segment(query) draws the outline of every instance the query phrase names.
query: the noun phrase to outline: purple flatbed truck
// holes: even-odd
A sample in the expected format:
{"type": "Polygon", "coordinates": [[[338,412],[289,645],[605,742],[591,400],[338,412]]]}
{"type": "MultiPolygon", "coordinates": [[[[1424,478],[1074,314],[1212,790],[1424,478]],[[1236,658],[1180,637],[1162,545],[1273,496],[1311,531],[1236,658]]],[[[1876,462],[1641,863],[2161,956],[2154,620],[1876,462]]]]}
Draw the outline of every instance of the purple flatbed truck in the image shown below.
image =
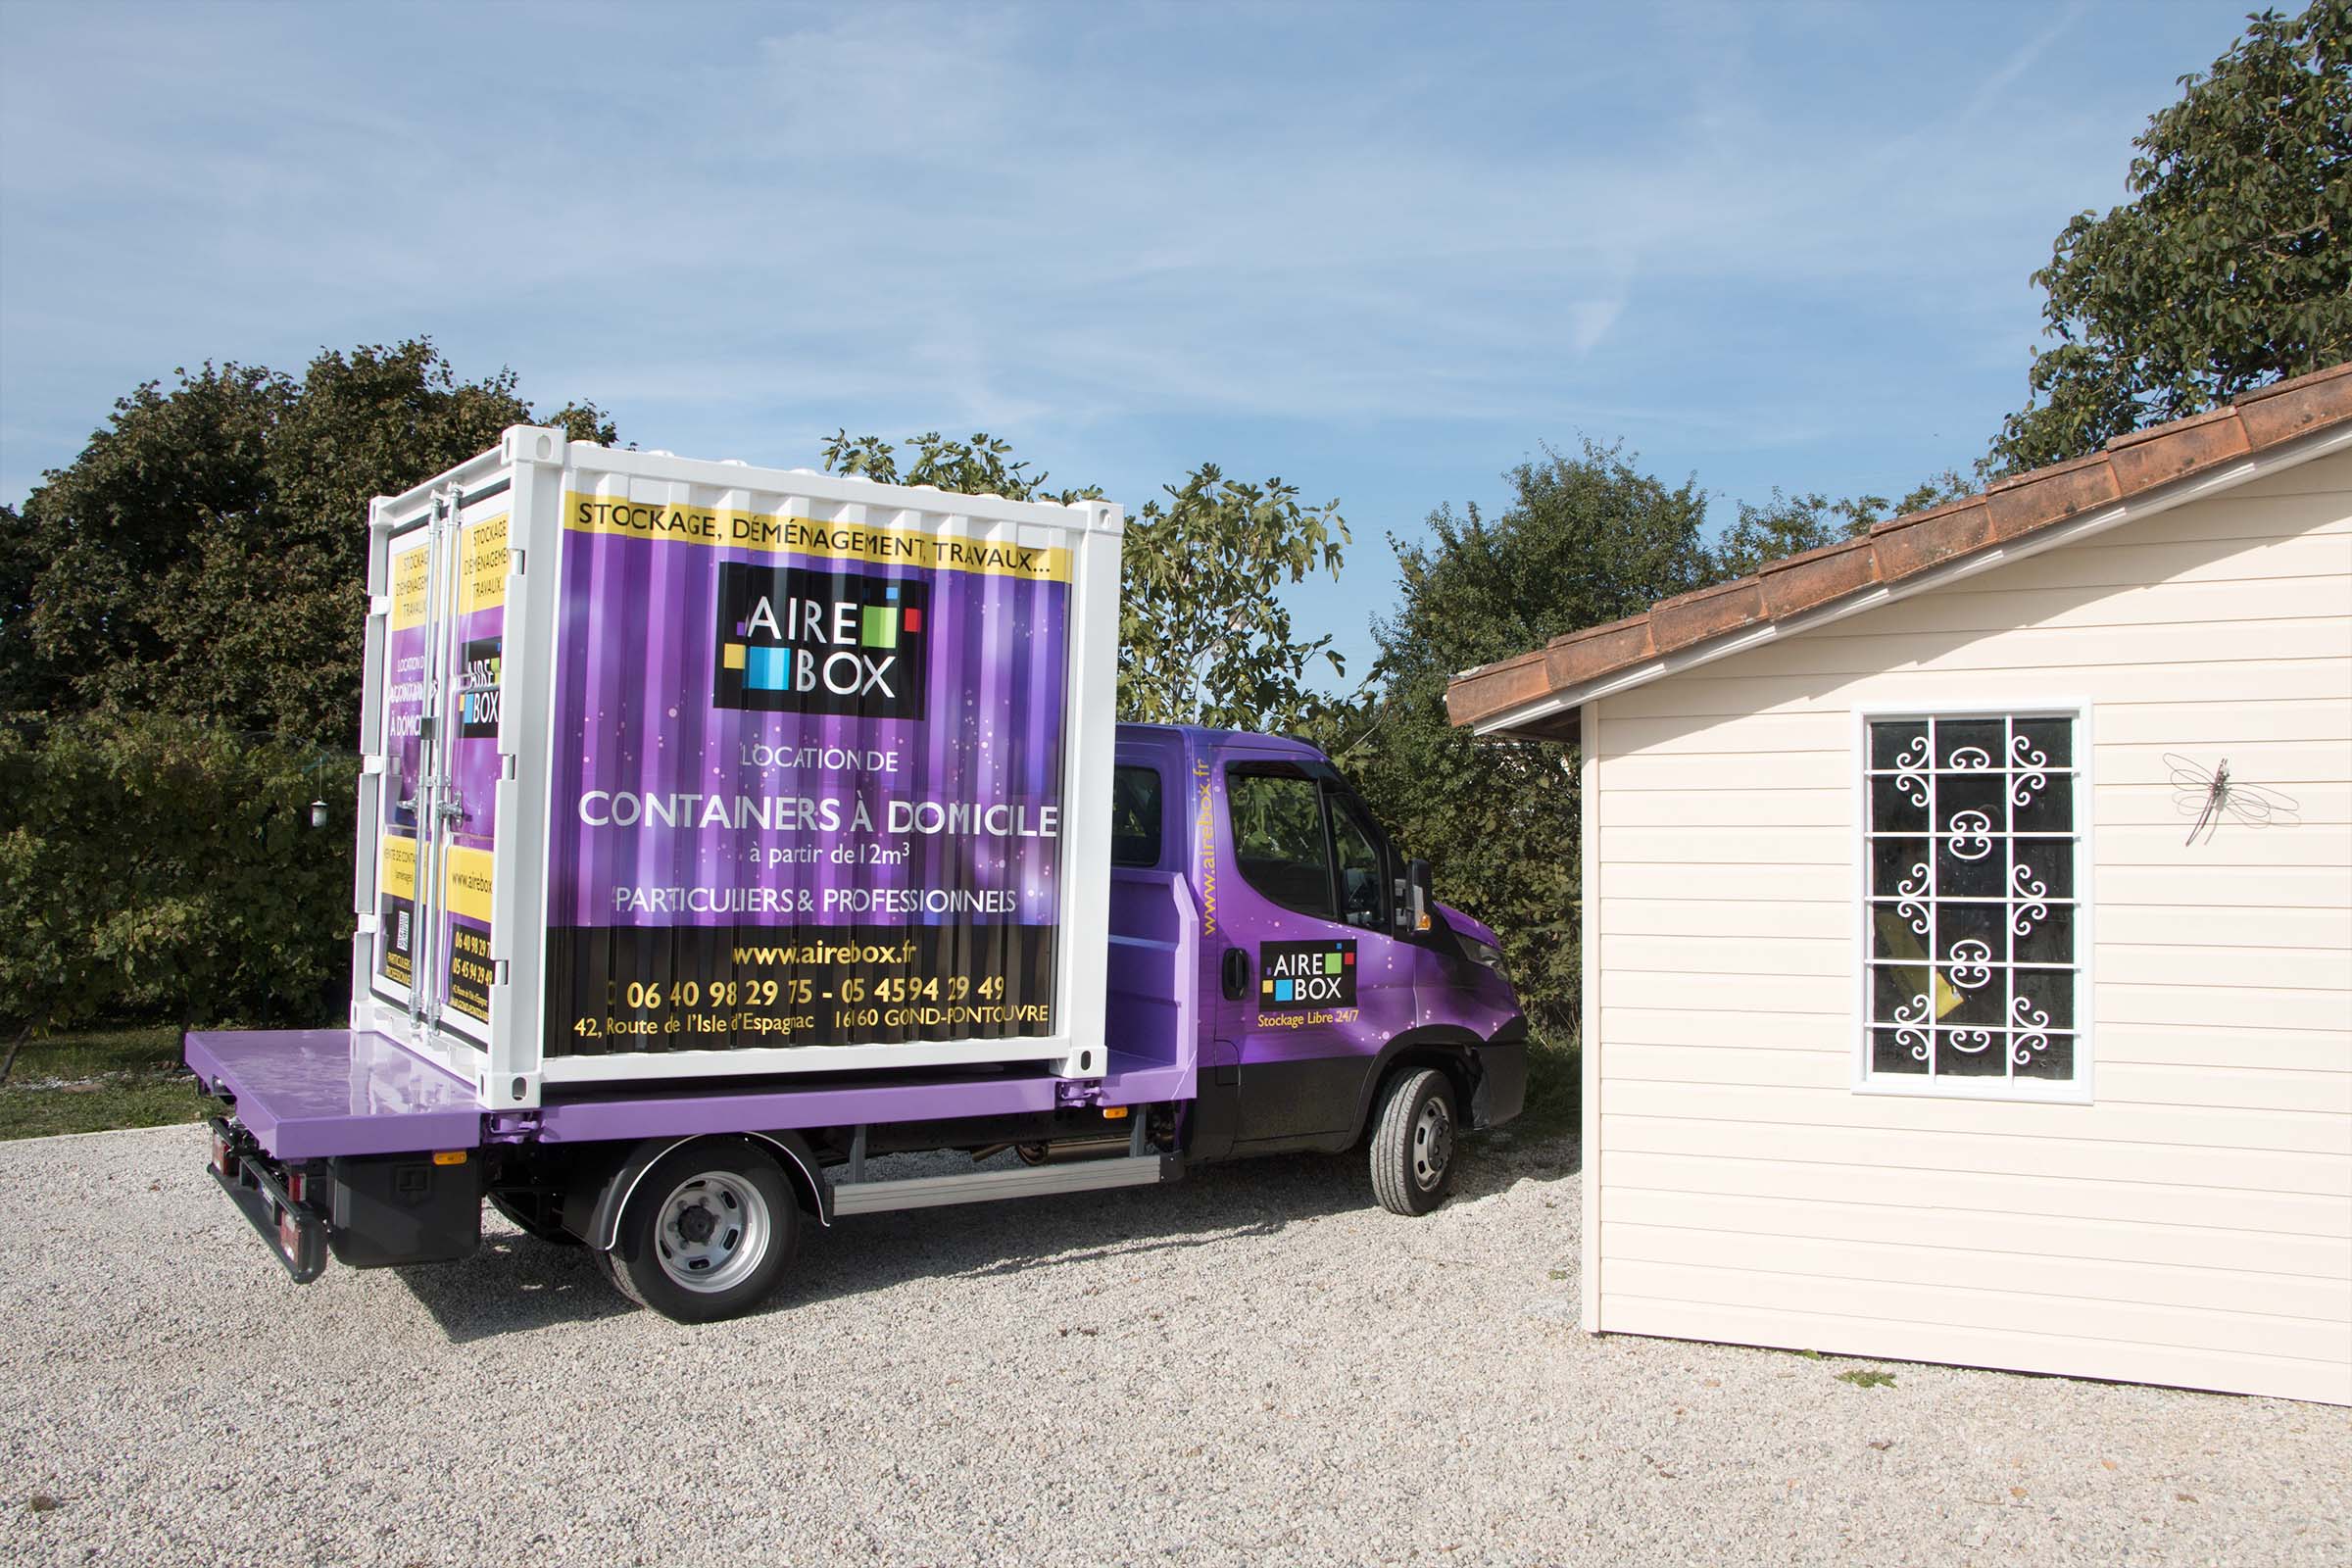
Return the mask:
{"type": "Polygon", "coordinates": [[[497,451],[374,508],[350,1027],[187,1035],[186,1062],[222,1108],[212,1124],[211,1173],[299,1283],[325,1269],[455,1261],[478,1248],[484,1202],[538,1239],[589,1248],[623,1294],[686,1322],[738,1315],[784,1278],[806,1227],[868,1212],[1142,1185],[1247,1154],[1367,1148],[1374,1194],[1397,1214],[1425,1214],[1446,1197],[1458,1136],[1516,1116],[1524,1099],[1527,1028],[1492,931],[1431,899],[1427,863],[1403,858],[1323,754],[1294,739],[1110,720],[1119,515],[1097,502],[1063,509],[563,444],[555,433],[517,426],[497,451]],[[969,1171],[893,1178],[872,1162],[914,1151],[969,1153],[969,1171]]]}

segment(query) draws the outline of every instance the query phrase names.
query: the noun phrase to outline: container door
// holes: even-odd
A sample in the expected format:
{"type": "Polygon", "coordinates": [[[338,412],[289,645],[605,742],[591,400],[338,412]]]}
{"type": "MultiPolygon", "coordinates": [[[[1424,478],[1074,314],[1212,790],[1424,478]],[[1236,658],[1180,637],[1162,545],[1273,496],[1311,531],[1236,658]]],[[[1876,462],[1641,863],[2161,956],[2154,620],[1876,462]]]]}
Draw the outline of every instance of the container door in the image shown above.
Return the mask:
{"type": "Polygon", "coordinates": [[[437,795],[430,838],[438,864],[431,934],[437,960],[432,987],[432,1015],[442,1027],[485,1045],[490,1037],[491,911],[505,664],[503,639],[509,553],[509,509],[502,487],[500,496],[481,504],[455,503],[456,521],[447,534],[436,710],[430,743],[437,795]]]}
{"type": "Polygon", "coordinates": [[[454,496],[436,499],[427,518],[391,541],[389,562],[393,603],[388,634],[384,731],[387,755],[377,886],[379,923],[373,984],[379,993],[406,1004],[413,1021],[482,1045],[488,1041],[490,896],[501,685],[507,515],[496,504],[466,508],[454,496]]]}
{"type": "Polygon", "coordinates": [[[418,1014],[422,990],[416,983],[425,943],[420,877],[427,765],[425,735],[430,685],[435,527],[429,513],[394,534],[389,544],[388,571],[391,605],[386,636],[381,727],[386,761],[381,784],[375,890],[378,924],[369,984],[375,995],[418,1014]]]}
{"type": "Polygon", "coordinates": [[[1222,890],[1220,920],[1221,1037],[1239,1045],[1239,1140],[1245,1144],[1278,1140],[1315,1141],[1352,1133],[1366,1078],[1382,1046],[1414,1024],[1416,951],[1391,934],[1390,903],[1393,893],[1385,843],[1361,807],[1326,768],[1289,754],[1232,749],[1221,755],[1229,862],[1239,875],[1222,890]]]}

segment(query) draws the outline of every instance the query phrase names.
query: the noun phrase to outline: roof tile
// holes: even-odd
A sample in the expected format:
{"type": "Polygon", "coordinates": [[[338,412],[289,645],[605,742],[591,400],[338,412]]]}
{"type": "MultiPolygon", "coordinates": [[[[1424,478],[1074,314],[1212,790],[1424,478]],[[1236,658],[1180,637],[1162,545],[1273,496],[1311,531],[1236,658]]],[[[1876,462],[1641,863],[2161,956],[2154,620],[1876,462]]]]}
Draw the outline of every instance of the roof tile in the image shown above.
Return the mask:
{"type": "Polygon", "coordinates": [[[1761,573],[1766,617],[1778,619],[1875,585],[1880,580],[1880,566],[1870,539],[1857,538],[1805,553],[1765,566],[1761,573]]]}
{"type": "Polygon", "coordinates": [[[1759,581],[1751,575],[1659,603],[1648,613],[1655,653],[1665,653],[1763,619],[1766,612],[1759,581]]]}

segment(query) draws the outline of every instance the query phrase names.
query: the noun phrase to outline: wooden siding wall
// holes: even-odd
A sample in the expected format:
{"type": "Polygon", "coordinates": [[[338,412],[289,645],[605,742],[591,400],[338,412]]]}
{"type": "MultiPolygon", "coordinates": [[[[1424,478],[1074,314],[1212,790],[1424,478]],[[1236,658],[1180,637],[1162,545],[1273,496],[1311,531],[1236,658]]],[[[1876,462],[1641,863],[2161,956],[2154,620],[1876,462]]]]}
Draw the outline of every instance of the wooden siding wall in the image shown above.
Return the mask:
{"type": "Polygon", "coordinates": [[[1594,888],[1598,1051],[1588,1053],[1586,1323],[1593,1328],[2352,1401],[2352,453],[2339,452],[2037,557],[1589,705],[1594,888]],[[1865,705],[2088,700],[2093,710],[2093,1103],[1979,1102],[1853,1094],[1857,948],[1854,709],[1865,705]],[[2231,821],[2190,847],[2168,752],[2294,797],[2300,821],[2256,828],[2231,821]]]}

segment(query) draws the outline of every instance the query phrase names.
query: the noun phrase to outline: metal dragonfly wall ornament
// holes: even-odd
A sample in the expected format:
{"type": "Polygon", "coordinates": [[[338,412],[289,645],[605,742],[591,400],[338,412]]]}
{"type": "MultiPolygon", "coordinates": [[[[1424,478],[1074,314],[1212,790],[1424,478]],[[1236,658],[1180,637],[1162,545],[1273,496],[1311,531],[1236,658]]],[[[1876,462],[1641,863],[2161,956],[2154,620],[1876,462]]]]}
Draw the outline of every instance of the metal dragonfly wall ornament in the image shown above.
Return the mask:
{"type": "Polygon", "coordinates": [[[2297,800],[2276,789],[2231,778],[2227,758],[2209,770],[2200,762],[2179,754],[2165,754],[2164,760],[2171,768],[2176,808],[2180,815],[2196,817],[2183,844],[2194,845],[2202,834],[2209,843],[2225,816],[2251,828],[2294,824],[2299,820],[2297,800]]]}

